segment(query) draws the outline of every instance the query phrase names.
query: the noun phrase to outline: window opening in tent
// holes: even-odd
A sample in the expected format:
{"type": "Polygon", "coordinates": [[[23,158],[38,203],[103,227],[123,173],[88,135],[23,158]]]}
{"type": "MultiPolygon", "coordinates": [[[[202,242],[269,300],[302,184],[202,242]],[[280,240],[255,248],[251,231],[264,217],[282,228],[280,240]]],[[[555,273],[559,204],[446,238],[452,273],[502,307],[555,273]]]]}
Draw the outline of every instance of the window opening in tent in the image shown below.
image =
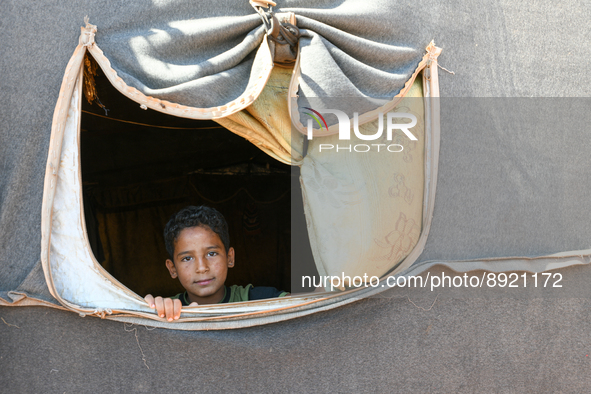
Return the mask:
{"type": "MultiPolygon", "coordinates": [[[[278,162],[247,141],[214,122],[179,118],[151,110],[143,110],[140,105],[121,94],[110,84],[98,66],[94,76],[85,75],[85,93],[94,86],[96,93],[92,104],[83,99],[81,123],[81,162],[84,208],[88,238],[96,260],[115,278],[142,297],[146,294],[169,296],[184,291],[177,279],[171,279],[164,263],[167,258],[162,231],[171,214],[188,205],[206,205],[214,207],[224,214],[229,226],[231,244],[236,251],[236,266],[228,271],[227,285],[272,286],[285,291],[302,291],[311,289],[292,289],[290,281],[292,196],[296,196],[296,213],[302,222],[304,216],[299,188],[299,169],[278,162]]],[[[309,244],[296,246],[300,254],[308,256],[310,275],[316,275],[309,244]]]]}

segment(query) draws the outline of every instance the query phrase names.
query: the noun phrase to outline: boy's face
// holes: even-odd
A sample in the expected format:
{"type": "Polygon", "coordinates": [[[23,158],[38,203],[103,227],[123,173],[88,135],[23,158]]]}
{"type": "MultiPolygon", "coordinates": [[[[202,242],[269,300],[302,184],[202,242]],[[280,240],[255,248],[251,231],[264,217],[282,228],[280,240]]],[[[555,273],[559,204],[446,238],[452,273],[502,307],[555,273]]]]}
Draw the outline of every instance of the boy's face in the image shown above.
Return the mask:
{"type": "Polygon", "coordinates": [[[222,300],[225,291],[224,286],[228,268],[234,267],[234,250],[230,247],[227,253],[219,236],[207,226],[197,226],[183,229],[174,245],[174,262],[168,259],[166,265],[172,278],[178,278],[187,292],[189,301],[201,304],[209,304],[216,303],[222,300]]]}

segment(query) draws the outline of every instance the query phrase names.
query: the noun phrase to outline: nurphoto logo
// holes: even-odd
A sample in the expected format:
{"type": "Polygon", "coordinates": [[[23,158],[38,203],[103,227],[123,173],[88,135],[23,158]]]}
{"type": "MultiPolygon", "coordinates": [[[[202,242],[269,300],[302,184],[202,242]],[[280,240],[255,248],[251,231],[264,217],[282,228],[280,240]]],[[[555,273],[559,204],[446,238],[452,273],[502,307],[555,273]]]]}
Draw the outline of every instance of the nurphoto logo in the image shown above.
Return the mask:
{"type": "MultiPolygon", "coordinates": [[[[353,125],[352,129],[349,117],[344,111],[333,109],[329,109],[315,110],[309,107],[303,107],[307,110],[312,112],[303,112],[310,117],[307,123],[307,136],[308,140],[313,140],[314,122],[323,130],[328,131],[328,125],[322,114],[333,114],[338,118],[339,140],[343,141],[347,141],[351,140],[351,128],[356,138],[365,141],[375,141],[382,137],[384,130],[384,118],[383,113],[379,113],[378,118],[378,130],[373,134],[362,134],[359,130],[359,114],[355,111],[353,119],[353,125]]],[[[395,113],[387,113],[386,119],[386,141],[392,141],[394,130],[400,130],[412,141],[418,140],[409,130],[417,124],[417,119],[415,115],[408,113],[395,113]],[[402,118],[410,119],[411,123],[396,123],[402,118]]],[[[402,144],[377,144],[372,144],[338,145],[330,144],[319,144],[319,152],[333,150],[337,152],[341,151],[356,152],[360,153],[372,150],[379,152],[381,150],[395,153],[404,151],[402,144]]]]}

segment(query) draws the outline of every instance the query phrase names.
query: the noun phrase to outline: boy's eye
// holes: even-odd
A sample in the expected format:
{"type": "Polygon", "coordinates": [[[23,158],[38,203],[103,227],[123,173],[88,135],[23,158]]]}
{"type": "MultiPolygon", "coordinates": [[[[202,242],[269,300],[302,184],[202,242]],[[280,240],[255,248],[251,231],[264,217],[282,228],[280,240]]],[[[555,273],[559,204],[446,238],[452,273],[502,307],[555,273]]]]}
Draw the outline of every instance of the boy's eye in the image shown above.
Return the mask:
{"type": "Polygon", "coordinates": [[[186,256],[182,258],[181,261],[190,261],[191,259],[191,257],[190,256],[186,256]]]}
{"type": "Polygon", "coordinates": [[[208,256],[215,256],[219,253],[211,251],[210,251],[208,254],[208,256]]]}

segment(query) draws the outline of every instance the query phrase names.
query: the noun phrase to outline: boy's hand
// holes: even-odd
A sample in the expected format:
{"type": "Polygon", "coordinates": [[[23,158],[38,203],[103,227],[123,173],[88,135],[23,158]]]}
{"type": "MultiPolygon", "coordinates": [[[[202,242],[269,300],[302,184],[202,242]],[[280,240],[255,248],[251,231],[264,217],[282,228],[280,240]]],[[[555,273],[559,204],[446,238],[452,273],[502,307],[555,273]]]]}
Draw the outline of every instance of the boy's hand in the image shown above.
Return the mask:
{"type": "MultiPolygon", "coordinates": [[[[150,308],[154,309],[155,308],[159,317],[166,318],[169,322],[174,320],[178,320],[180,317],[182,305],[181,301],[179,299],[163,298],[159,296],[155,298],[150,294],[148,294],[144,298],[150,308]]],[[[194,306],[198,304],[193,303],[189,306],[194,306]]]]}

